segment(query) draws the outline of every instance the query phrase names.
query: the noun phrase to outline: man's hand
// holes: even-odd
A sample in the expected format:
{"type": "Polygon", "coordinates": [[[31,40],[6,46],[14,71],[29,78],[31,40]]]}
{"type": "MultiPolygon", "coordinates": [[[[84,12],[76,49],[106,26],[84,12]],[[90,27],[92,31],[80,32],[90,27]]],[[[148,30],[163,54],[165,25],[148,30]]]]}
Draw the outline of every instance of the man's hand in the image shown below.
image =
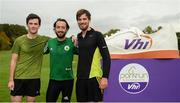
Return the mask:
{"type": "Polygon", "coordinates": [[[78,45],[78,41],[76,36],[72,35],[71,37],[72,41],[77,48],[78,45]]]}
{"type": "Polygon", "coordinates": [[[108,84],[108,79],[106,78],[102,78],[100,81],[99,87],[101,88],[99,89],[103,89],[107,88],[108,84]]]}
{"type": "Polygon", "coordinates": [[[9,81],[8,84],[8,88],[13,91],[14,89],[14,81],[12,80],[13,81],[9,81]]]}

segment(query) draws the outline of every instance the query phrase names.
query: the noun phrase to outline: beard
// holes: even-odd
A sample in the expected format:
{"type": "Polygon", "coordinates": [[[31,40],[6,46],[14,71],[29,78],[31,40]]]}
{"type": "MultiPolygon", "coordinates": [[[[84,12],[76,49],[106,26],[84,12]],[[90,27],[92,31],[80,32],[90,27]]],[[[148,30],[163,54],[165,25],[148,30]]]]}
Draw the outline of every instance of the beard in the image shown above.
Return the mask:
{"type": "Polygon", "coordinates": [[[82,31],[86,31],[88,29],[89,25],[84,25],[86,26],[82,25],[84,26],[79,25],[79,27],[82,31]]]}
{"type": "Polygon", "coordinates": [[[57,31],[56,33],[56,36],[60,39],[64,38],[66,34],[66,32],[60,32],[64,34],[62,35],[58,35],[57,31]]]}

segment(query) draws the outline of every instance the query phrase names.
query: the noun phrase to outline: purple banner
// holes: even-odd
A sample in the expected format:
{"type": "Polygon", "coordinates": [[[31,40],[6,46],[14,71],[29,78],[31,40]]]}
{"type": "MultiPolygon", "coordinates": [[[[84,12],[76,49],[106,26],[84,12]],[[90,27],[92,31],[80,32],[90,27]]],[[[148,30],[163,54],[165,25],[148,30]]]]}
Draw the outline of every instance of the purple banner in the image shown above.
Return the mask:
{"type": "Polygon", "coordinates": [[[107,102],[175,102],[179,101],[180,103],[180,59],[165,59],[167,60],[159,59],[125,59],[123,60],[112,60],[111,69],[110,71],[109,82],[108,88],[105,90],[104,95],[104,101],[107,102]]]}

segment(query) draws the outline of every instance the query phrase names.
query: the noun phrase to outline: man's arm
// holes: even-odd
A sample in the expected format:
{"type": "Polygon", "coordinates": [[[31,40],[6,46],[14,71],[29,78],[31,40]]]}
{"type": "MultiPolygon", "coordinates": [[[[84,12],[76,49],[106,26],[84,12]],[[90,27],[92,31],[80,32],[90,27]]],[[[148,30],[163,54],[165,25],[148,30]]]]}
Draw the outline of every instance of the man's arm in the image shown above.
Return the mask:
{"type": "Polygon", "coordinates": [[[108,78],[110,70],[110,65],[111,63],[109,51],[106,43],[102,34],[100,32],[98,35],[98,47],[100,51],[102,57],[103,65],[103,74],[102,78],[100,82],[100,85],[99,85],[101,89],[103,89],[107,88],[108,84],[108,78]]]}
{"type": "Polygon", "coordinates": [[[8,88],[11,90],[15,89],[14,88],[14,75],[17,61],[18,57],[18,54],[14,53],[13,52],[11,59],[10,66],[9,77],[8,88]]]}
{"type": "Polygon", "coordinates": [[[73,54],[79,55],[78,54],[78,49],[75,45],[73,49],[73,54]]]}
{"type": "Polygon", "coordinates": [[[98,35],[98,47],[100,51],[102,58],[103,66],[102,64],[103,68],[103,76],[102,77],[108,78],[110,69],[110,65],[111,63],[109,51],[106,43],[102,34],[100,32],[98,35]]]}

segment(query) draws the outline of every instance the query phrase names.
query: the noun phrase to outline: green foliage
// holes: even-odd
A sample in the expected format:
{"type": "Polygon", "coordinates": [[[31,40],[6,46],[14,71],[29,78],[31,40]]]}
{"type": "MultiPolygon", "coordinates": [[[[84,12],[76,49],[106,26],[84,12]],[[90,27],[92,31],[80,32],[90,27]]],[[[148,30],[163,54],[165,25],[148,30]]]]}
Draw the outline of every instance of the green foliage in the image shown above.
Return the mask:
{"type": "Polygon", "coordinates": [[[25,26],[23,26],[15,24],[0,24],[0,30],[1,34],[3,33],[2,32],[4,33],[2,34],[7,36],[8,38],[9,39],[5,39],[9,41],[5,41],[4,37],[6,37],[4,36],[3,37],[2,39],[2,36],[2,35],[0,37],[0,50],[10,49],[12,47],[12,43],[13,44],[15,39],[20,36],[24,34],[27,34],[27,30],[26,30],[25,26]],[[2,48],[2,44],[3,46],[6,48],[2,48]]]}
{"type": "Polygon", "coordinates": [[[102,35],[105,37],[108,36],[108,37],[112,35],[113,34],[114,34],[118,31],[120,31],[120,29],[112,29],[102,35]]]}
{"type": "Polygon", "coordinates": [[[151,27],[149,26],[147,26],[143,31],[144,33],[149,34],[153,33],[153,31],[151,27]]]}
{"type": "Polygon", "coordinates": [[[9,50],[11,48],[12,42],[11,44],[10,40],[4,32],[0,32],[0,50],[9,50]]]}
{"type": "Polygon", "coordinates": [[[142,31],[146,34],[151,34],[156,32],[162,29],[162,26],[159,26],[157,29],[153,30],[151,26],[148,26],[142,31]]]}
{"type": "Polygon", "coordinates": [[[162,26],[159,26],[158,29],[158,31],[162,29],[162,26]]]}
{"type": "Polygon", "coordinates": [[[178,48],[180,51],[180,32],[176,32],[177,37],[178,41],[178,48]]]}

